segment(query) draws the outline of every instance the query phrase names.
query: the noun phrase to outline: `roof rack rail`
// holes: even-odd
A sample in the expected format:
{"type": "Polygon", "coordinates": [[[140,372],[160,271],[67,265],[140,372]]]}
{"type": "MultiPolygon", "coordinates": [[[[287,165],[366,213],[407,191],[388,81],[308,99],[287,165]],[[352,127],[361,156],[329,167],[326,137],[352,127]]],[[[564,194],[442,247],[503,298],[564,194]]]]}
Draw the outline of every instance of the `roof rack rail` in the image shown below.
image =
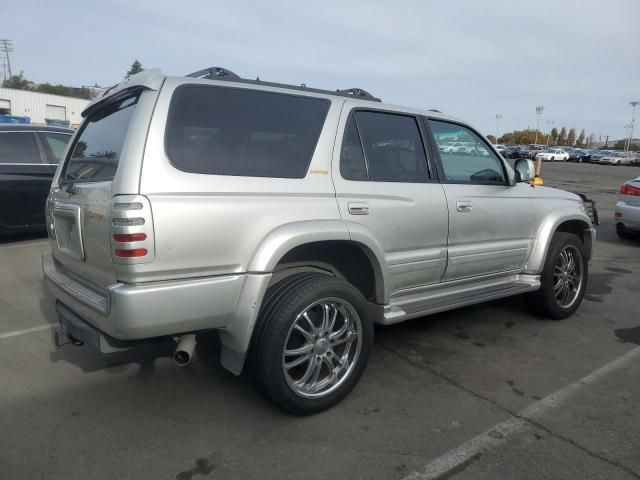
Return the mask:
{"type": "Polygon", "coordinates": [[[380,102],[379,98],[374,97],[369,93],[363,89],[357,88],[330,90],[326,90],[308,87],[304,83],[300,85],[294,85],[281,83],[262,81],[258,76],[255,80],[243,78],[231,71],[222,67],[213,66],[187,75],[185,77],[195,78],[217,80],[233,81],[234,82],[276,87],[318,93],[347,97],[380,102]]]}
{"type": "Polygon", "coordinates": [[[190,74],[186,75],[186,77],[201,78],[214,79],[233,80],[237,80],[242,79],[238,75],[231,71],[227,69],[220,67],[213,66],[205,69],[194,72],[190,74]]]}
{"type": "Polygon", "coordinates": [[[352,96],[356,98],[370,100],[375,101],[379,101],[381,100],[373,96],[365,90],[358,88],[351,88],[349,89],[336,90],[336,92],[342,95],[352,96]]]}

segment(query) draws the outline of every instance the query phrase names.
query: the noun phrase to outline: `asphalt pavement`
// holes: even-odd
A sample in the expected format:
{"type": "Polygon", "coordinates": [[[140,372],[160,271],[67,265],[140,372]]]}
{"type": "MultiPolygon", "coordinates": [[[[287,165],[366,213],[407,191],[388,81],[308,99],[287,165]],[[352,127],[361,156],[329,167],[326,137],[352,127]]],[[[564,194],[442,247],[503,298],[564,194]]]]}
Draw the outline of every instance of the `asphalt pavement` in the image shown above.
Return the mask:
{"type": "Polygon", "coordinates": [[[529,313],[518,296],[376,329],[375,345],[369,366],[359,385],[339,406],[316,416],[299,418],[282,413],[259,394],[247,376],[234,377],[219,366],[216,335],[200,339],[194,364],[178,369],[165,352],[150,352],[145,359],[103,358],[86,346],[57,348],[52,344],[53,304],[42,279],[39,255],[48,249],[45,238],[37,236],[6,238],[0,241],[0,479],[289,479],[410,479],[444,478],[465,479],[640,479],[640,242],[617,239],[612,212],[619,187],[626,180],[640,175],[640,168],[557,163],[543,165],[545,183],[596,198],[601,219],[586,297],[577,314],[561,322],[542,320],[529,313]]]}

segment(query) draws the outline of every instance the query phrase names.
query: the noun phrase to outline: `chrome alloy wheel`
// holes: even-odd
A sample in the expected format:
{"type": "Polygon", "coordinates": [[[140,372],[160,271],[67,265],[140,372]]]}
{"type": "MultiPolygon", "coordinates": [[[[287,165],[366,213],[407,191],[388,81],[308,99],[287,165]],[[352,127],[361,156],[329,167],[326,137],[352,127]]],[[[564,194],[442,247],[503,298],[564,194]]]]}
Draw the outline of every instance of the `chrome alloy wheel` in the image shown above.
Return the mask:
{"type": "Polygon", "coordinates": [[[578,299],[583,280],[583,260],[579,250],[573,245],[566,245],[560,252],[554,268],[554,294],[559,306],[563,308],[570,308],[578,299]]]}
{"type": "Polygon", "coordinates": [[[287,384],[297,395],[307,398],[318,398],[328,395],[345,382],[352,372],[358,360],[362,344],[362,323],[356,309],[348,302],[343,299],[329,297],[314,302],[298,314],[289,331],[285,342],[282,357],[282,367],[287,384]]]}

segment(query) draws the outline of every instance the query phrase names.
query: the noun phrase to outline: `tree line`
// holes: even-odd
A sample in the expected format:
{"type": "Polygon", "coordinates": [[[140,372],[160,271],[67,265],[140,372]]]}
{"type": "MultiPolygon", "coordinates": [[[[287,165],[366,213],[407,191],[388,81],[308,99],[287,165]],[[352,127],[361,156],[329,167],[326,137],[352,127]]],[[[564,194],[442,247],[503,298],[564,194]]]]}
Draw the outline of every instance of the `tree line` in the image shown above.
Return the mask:
{"type": "MultiPolygon", "coordinates": [[[[77,98],[90,99],[96,95],[96,89],[100,88],[97,84],[93,87],[75,87],[59,84],[55,85],[48,83],[38,84],[24,77],[24,73],[20,72],[18,75],[14,75],[8,79],[3,81],[2,87],[15,89],[32,91],[42,93],[58,95],[77,98]]],[[[125,75],[129,76],[143,71],[142,64],[136,58],[125,75]]]]}
{"type": "MultiPolygon", "coordinates": [[[[498,143],[514,144],[519,145],[536,143],[557,146],[585,147],[588,148],[592,146],[596,143],[596,135],[593,133],[586,135],[585,129],[581,129],[579,135],[574,127],[569,129],[563,126],[560,130],[554,127],[550,132],[543,132],[539,130],[518,130],[506,133],[498,138],[498,143]]],[[[496,136],[489,136],[494,138],[496,136]]]]}

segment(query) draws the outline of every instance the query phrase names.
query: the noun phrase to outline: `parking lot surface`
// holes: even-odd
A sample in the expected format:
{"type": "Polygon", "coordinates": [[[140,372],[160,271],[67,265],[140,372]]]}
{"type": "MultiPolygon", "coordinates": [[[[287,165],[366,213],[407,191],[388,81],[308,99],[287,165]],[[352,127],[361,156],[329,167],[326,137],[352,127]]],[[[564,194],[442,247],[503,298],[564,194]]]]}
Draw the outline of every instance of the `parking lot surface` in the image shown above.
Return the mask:
{"type": "Polygon", "coordinates": [[[377,328],[373,355],[362,381],[340,405],[322,414],[301,418],[285,415],[260,396],[247,376],[235,377],[219,367],[215,335],[199,341],[196,361],[187,368],[177,368],[166,352],[149,352],[148,358],[133,362],[125,356],[106,359],[87,347],[54,347],[50,326],[56,318],[42,278],[39,255],[48,248],[44,237],[4,238],[0,246],[0,479],[166,479],[398,478],[513,479],[640,478],[640,301],[640,241],[619,240],[614,230],[613,209],[621,183],[640,174],[640,168],[558,163],[543,165],[545,184],[596,197],[601,220],[585,301],[573,317],[559,322],[536,319],[517,297],[422,318],[394,326],[377,328]]]}

